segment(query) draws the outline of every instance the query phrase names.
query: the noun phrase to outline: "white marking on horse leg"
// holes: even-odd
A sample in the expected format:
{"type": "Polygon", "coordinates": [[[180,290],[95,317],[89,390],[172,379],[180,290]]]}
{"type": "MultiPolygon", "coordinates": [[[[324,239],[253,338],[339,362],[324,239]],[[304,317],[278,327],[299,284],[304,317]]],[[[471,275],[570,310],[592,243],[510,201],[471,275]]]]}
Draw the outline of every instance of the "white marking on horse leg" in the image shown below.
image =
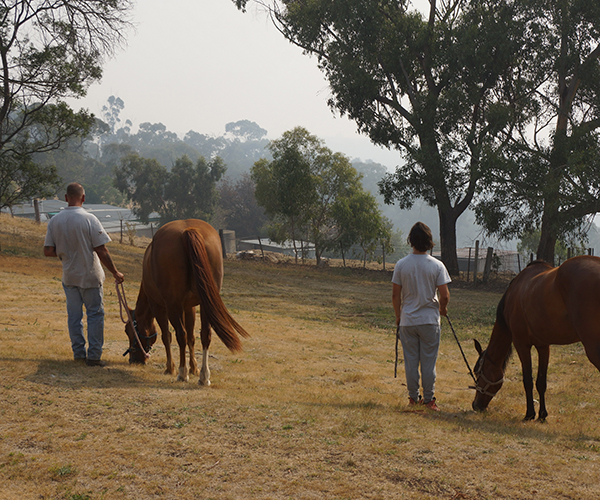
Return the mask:
{"type": "Polygon", "coordinates": [[[179,373],[177,379],[177,381],[189,382],[189,375],[187,366],[184,367],[180,367],[179,369],[179,373]]]}
{"type": "Polygon", "coordinates": [[[203,349],[202,358],[202,365],[200,373],[199,382],[200,385],[210,386],[210,371],[208,366],[208,362],[209,350],[207,349],[203,349]]]}

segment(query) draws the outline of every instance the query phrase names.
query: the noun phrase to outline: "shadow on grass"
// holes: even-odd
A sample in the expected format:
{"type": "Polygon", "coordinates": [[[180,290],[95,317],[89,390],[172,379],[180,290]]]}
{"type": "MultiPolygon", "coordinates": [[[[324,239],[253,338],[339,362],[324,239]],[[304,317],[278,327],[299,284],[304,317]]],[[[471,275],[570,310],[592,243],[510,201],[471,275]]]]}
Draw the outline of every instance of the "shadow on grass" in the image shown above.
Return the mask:
{"type": "Polygon", "coordinates": [[[163,366],[157,373],[158,366],[148,365],[130,365],[126,363],[110,362],[104,367],[89,367],[82,363],[71,360],[47,360],[4,358],[0,358],[0,363],[31,363],[37,365],[37,369],[23,378],[29,382],[54,387],[73,389],[133,388],[159,388],[163,389],[176,387],[194,389],[198,388],[198,384],[193,382],[192,375],[189,383],[182,383],[174,384],[175,376],[171,375],[162,375],[163,366]],[[153,380],[159,372],[164,379],[160,381],[153,380]]]}
{"type": "Polygon", "coordinates": [[[351,402],[303,402],[303,406],[322,407],[327,406],[332,408],[386,412],[400,416],[405,419],[423,419],[434,425],[437,421],[443,426],[449,428],[455,427],[463,432],[475,432],[480,434],[485,438],[486,434],[490,442],[496,440],[496,437],[507,436],[525,441],[537,441],[542,443],[563,442],[570,442],[574,446],[583,441],[598,441],[598,436],[577,433],[575,434],[555,423],[543,423],[539,421],[523,421],[521,415],[508,416],[504,413],[490,412],[478,413],[472,410],[446,411],[435,412],[419,407],[409,407],[403,404],[390,406],[388,404],[369,401],[362,402],[355,401],[351,402]]]}
{"type": "Polygon", "coordinates": [[[521,414],[508,417],[504,414],[486,411],[481,413],[470,410],[465,410],[454,412],[443,411],[439,413],[426,412],[425,417],[434,420],[440,420],[449,425],[457,427],[462,431],[477,432],[483,435],[490,435],[490,441],[499,436],[507,436],[526,440],[533,440],[541,442],[550,442],[569,441],[575,443],[584,440],[597,440],[597,437],[571,434],[568,429],[552,423],[540,422],[539,420],[523,421],[521,414]]]}

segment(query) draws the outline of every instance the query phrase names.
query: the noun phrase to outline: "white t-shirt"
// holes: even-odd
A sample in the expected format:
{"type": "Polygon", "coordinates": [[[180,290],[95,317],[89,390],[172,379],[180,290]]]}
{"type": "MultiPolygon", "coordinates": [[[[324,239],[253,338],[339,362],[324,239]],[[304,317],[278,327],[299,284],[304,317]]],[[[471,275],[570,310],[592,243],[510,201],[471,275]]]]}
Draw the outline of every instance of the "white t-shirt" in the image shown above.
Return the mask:
{"type": "Polygon", "coordinates": [[[62,262],[63,270],[62,281],[64,285],[85,288],[97,288],[101,286],[105,278],[105,274],[100,261],[93,249],[112,241],[97,218],[81,207],[67,207],[62,211],[51,218],[48,224],[44,246],[56,247],[56,253],[62,262]]]}
{"type": "Polygon", "coordinates": [[[401,297],[402,303],[400,326],[409,326],[429,324],[439,324],[440,320],[439,307],[439,302],[437,294],[437,287],[447,284],[451,279],[443,263],[437,259],[427,254],[416,254],[412,253],[400,260],[395,265],[392,282],[402,287],[401,297]]]}

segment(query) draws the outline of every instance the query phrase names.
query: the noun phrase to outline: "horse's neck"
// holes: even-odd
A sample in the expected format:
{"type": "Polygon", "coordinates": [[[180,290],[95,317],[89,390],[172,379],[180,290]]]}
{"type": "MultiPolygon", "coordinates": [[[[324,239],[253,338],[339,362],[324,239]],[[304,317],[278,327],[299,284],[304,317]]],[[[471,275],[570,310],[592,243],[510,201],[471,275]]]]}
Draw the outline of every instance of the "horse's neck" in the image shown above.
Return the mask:
{"type": "Polygon", "coordinates": [[[145,323],[151,321],[152,317],[151,309],[148,296],[147,295],[141,286],[139,292],[135,309],[135,314],[139,323],[141,321],[145,323]]]}
{"type": "Polygon", "coordinates": [[[501,325],[496,322],[493,329],[487,349],[486,355],[491,362],[499,367],[503,367],[505,359],[509,354],[511,350],[512,338],[509,331],[506,326],[501,325]]]}

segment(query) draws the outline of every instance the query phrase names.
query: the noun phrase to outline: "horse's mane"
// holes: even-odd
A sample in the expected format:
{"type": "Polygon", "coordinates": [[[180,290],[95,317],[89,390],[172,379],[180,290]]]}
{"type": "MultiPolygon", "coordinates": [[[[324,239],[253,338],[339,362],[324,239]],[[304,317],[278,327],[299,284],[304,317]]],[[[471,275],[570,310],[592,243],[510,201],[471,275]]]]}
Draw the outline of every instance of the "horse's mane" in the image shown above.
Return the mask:
{"type": "MultiPolygon", "coordinates": [[[[503,295],[497,307],[496,314],[496,323],[502,327],[499,331],[508,336],[511,336],[509,328],[504,315],[505,301],[508,289],[503,295]]],[[[511,339],[510,348],[503,362],[502,367],[503,371],[505,370],[511,357],[513,351],[512,344],[512,337],[511,339]]]]}

